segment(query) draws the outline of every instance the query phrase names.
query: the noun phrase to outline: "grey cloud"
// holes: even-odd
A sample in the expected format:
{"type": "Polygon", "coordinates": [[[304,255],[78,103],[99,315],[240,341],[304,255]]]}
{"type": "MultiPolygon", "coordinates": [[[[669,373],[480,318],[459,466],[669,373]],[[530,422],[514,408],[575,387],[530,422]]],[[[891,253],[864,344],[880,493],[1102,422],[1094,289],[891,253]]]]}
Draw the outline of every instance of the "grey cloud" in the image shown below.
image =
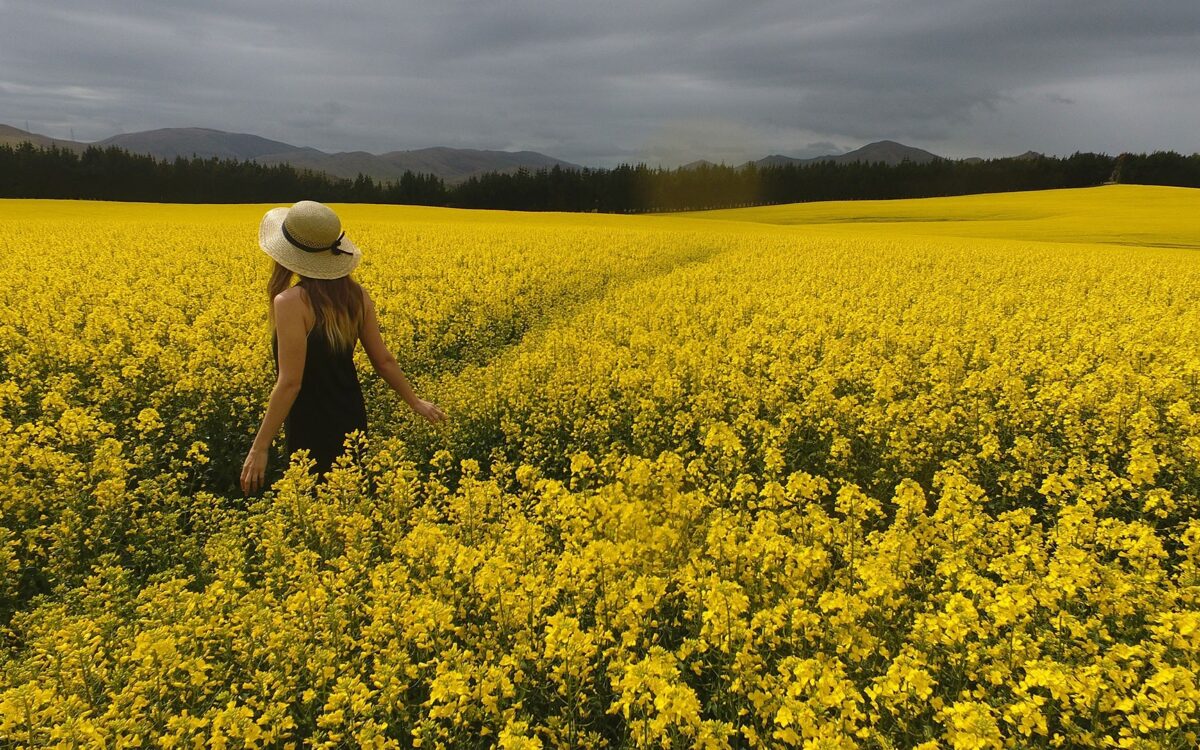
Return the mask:
{"type": "Polygon", "coordinates": [[[892,138],[952,156],[999,155],[1026,151],[1198,149],[1200,110],[1200,5],[1193,0],[1033,2],[1029,0],[848,0],[837,2],[679,0],[590,2],[446,0],[440,4],[362,0],[322,4],[180,0],[168,3],[0,0],[0,121],[30,126],[61,138],[71,126],[82,139],[100,139],[120,130],[195,125],[246,132],[328,150],[386,150],[434,145],[540,150],[575,162],[601,166],[641,159],[680,163],[698,158],[734,163],[776,152],[804,157],[850,149],[870,140],[892,138]]]}

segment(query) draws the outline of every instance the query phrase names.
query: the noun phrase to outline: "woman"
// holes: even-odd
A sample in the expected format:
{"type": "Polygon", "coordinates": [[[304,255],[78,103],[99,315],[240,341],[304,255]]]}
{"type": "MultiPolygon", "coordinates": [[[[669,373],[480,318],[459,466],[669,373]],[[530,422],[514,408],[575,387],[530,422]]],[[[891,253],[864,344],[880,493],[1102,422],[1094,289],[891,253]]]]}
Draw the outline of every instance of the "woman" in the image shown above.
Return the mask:
{"type": "Polygon", "coordinates": [[[259,227],[259,245],[276,262],[268,286],[277,378],[263,421],[244,463],[240,479],[243,493],[255,492],[263,486],[269,447],[285,418],[287,453],[308,448],[320,478],[330,469],[335,458],[343,452],[344,437],[353,430],[367,431],[366,412],[352,354],[360,339],[374,369],[401,396],[412,410],[436,425],[447,417],[435,404],[418,398],[381,338],[374,305],[367,291],[349,276],[361,259],[361,251],[344,236],[339,218],[330,208],[314,201],[301,201],[291,207],[268,210],[259,227]],[[293,274],[301,277],[292,287],[293,274]]]}

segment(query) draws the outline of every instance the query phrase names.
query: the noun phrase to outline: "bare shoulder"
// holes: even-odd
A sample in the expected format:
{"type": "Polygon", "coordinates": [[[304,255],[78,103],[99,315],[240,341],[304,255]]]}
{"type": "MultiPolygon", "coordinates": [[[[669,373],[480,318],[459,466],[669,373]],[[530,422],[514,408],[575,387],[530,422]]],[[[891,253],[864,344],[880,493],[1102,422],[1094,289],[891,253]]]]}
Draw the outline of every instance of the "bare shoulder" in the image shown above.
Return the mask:
{"type": "Polygon", "coordinates": [[[306,322],[309,315],[309,303],[306,292],[301,286],[292,286],[275,296],[273,303],[275,311],[277,317],[294,317],[306,322]]]}
{"type": "Polygon", "coordinates": [[[300,286],[293,286],[274,296],[274,304],[277,310],[289,310],[302,309],[305,304],[305,292],[300,286]]]}

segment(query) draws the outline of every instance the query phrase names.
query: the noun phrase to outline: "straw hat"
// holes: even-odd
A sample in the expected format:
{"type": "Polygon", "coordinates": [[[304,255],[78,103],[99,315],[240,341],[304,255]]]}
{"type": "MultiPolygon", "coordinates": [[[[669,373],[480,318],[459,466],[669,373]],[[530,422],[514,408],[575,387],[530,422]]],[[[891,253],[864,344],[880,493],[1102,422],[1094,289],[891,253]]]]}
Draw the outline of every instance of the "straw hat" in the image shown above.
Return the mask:
{"type": "Polygon", "coordinates": [[[270,209],[261,220],[259,231],[259,244],[265,252],[286,268],[302,276],[317,279],[332,279],[348,276],[360,262],[362,253],[343,233],[340,220],[334,211],[323,204],[312,201],[299,201],[289,208],[283,207],[270,209]]]}

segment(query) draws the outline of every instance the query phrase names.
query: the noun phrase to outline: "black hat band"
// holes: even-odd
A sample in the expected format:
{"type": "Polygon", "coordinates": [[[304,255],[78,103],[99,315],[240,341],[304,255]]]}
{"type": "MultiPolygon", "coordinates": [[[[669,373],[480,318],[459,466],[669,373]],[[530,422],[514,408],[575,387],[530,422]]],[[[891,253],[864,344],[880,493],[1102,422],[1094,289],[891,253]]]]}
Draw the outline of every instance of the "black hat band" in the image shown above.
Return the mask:
{"type": "Polygon", "coordinates": [[[297,248],[309,253],[322,252],[328,250],[335,256],[341,254],[351,255],[351,252],[341,249],[339,245],[345,233],[344,230],[339,236],[331,245],[322,247],[315,246],[311,246],[301,243],[292,236],[287,229],[286,224],[281,224],[282,234],[288,242],[297,248]]]}

